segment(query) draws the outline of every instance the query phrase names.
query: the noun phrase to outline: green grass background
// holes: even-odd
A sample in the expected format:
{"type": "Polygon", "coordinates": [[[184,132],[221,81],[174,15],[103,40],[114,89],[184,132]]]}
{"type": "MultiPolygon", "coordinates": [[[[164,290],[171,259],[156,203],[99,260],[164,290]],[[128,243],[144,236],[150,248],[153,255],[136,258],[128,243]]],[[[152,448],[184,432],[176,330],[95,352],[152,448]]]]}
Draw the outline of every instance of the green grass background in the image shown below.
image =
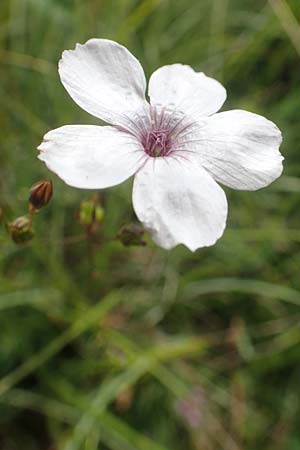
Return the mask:
{"type": "Polygon", "coordinates": [[[300,211],[300,1],[293,0],[0,0],[0,206],[5,213],[0,230],[0,450],[300,450],[300,211]],[[46,131],[67,124],[98,122],[74,104],[59,82],[56,66],[62,51],[93,37],[103,37],[116,40],[125,45],[140,59],[148,76],[160,65],[178,62],[186,63],[222,81],[228,89],[228,100],[223,109],[241,108],[261,114],[276,122],[283,132],[284,175],[270,187],[256,192],[235,192],[226,188],[229,202],[228,226],[224,236],[215,246],[192,253],[181,246],[169,252],[156,248],[148,237],[146,247],[125,248],[114,238],[121,225],[134,219],[131,202],[131,182],[99,193],[106,217],[96,236],[87,241],[76,217],[80,202],[89,198],[92,193],[70,188],[50,173],[37,158],[36,148],[46,131]],[[35,237],[31,245],[19,247],[10,241],[3,223],[26,213],[28,189],[35,182],[44,178],[54,180],[54,196],[50,205],[39,213],[35,220],[35,237]]]}

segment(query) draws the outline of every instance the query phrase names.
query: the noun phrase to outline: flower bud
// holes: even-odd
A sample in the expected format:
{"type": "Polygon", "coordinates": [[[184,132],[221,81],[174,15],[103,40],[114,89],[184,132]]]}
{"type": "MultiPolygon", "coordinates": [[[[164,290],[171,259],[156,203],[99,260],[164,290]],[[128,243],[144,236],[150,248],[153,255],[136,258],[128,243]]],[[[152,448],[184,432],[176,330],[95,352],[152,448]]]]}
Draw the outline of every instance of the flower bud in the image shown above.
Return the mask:
{"type": "Polygon", "coordinates": [[[141,225],[137,223],[129,223],[131,224],[124,225],[119,231],[116,237],[124,246],[144,246],[147,244],[146,243],[143,239],[143,238],[145,231],[141,225]]]}
{"type": "Polygon", "coordinates": [[[27,242],[31,240],[33,238],[34,234],[32,227],[32,222],[30,218],[26,216],[21,216],[16,219],[12,222],[7,224],[7,228],[10,235],[13,241],[18,244],[22,244],[27,242]]]}
{"type": "Polygon", "coordinates": [[[53,192],[53,186],[51,181],[39,181],[32,186],[30,190],[29,203],[29,210],[30,212],[34,212],[40,209],[45,206],[50,202],[53,192]]]}
{"type": "Polygon", "coordinates": [[[97,223],[101,223],[103,220],[104,215],[104,211],[103,209],[97,201],[97,199],[92,199],[90,200],[86,200],[81,202],[80,208],[78,214],[78,218],[80,223],[84,226],[91,226],[97,223]]]}

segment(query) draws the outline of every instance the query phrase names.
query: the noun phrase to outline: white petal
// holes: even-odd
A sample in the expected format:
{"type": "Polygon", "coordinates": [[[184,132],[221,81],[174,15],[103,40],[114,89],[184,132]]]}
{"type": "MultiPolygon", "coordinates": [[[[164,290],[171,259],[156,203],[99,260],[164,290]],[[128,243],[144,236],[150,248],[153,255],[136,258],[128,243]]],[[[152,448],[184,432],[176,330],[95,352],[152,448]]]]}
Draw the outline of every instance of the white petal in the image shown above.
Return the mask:
{"type": "Polygon", "coordinates": [[[254,190],[267,186],[281,175],[283,168],[282,164],[283,158],[278,149],[282,141],[281,132],[274,123],[256,114],[240,110],[235,110],[217,114],[207,119],[206,124],[200,124],[198,141],[190,144],[190,149],[198,152],[202,165],[209,171],[216,181],[235,189],[254,190]]]}
{"type": "Polygon", "coordinates": [[[226,89],[216,80],[207,76],[203,73],[194,71],[190,66],[178,64],[173,65],[164,66],[154,72],[151,77],[149,83],[149,94],[152,105],[168,105],[190,116],[198,117],[211,115],[220,109],[226,99],[226,89]]]}
{"type": "Polygon", "coordinates": [[[139,219],[152,235],[156,243],[165,249],[169,249],[181,243],[193,251],[201,247],[213,245],[224,232],[227,214],[227,203],[225,193],[205,170],[194,161],[170,156],[166,157],[150,158],[140,171],[135,176],[133,192],[133,203],[135,211],[139,219]]]}
{"type": "Polygon", "coordinates": [[[41,152],[39,156],[40,160],[44,161],[49,169],[54,172],[68,184],[75,187],[81,188],[92,189],[103,188],[120,184],[131,176],[140,168],[147,158],[141,146],[133,136],[108,126],[96,126],[74,125],[72,126],[65,126],[51,131],[46,134],[42,143],[38,148],[41,152]]]}
{"type": "Polygon", "coordinates": [[[63,85],[76,103],[89,113],[111,124],[123,125],[125,114],[148,107],[145,99],[146,81],[142,66],[136,58],[124,47],[113,41],[102,39],[91,39],[83,45],[77,44],[75,50],[64,51],[59,64],[59,72],[63,85]]]}

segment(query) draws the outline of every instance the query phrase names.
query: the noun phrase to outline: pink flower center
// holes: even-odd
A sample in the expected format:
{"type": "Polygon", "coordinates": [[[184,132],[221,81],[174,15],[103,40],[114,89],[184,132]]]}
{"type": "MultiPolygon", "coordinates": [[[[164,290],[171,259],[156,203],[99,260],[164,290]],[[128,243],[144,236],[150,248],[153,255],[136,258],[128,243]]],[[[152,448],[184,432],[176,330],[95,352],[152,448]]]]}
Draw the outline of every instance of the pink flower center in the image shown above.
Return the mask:
{"type": "Polygon", "coordinates": [[[190,132],[196,124],[188,118],[181,112],[171,108],[151,105],[149,110],[140,111],[130,118],[129,127],[125,130],[137,137],[147,155],[154,158],[159,157],[165,157],[189,149],[185,146],[189,143],[190,132]]]}
{"type": "Polygon", "coordinates": [[[148,131],[143,137],[142,141],[145,151],[149,156],[153,157],[168,156],[172,149],[172,145],[170,137],[167,129],[156,129],[148,131]]]}

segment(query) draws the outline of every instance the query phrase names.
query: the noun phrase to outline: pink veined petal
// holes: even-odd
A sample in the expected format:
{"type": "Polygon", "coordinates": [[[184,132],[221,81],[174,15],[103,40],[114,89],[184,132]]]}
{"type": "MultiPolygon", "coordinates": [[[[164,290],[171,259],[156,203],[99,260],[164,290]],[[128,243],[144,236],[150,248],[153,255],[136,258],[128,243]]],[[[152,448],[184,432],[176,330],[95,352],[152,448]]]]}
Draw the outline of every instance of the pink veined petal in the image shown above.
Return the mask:
{"type": "Polygon", "coordinates": [[[267,186],[281,175],[283,168],[283,157],[279,151],[282,140],[281,132],[274,123],[259,115],[240,110],[234,110],[220,113],[209,118],[204,122],[199,124],[199,129],[194,141],[189,143],[191,151],[196,151],[201,163],[218,182],[235,189],[244,190],[256,190],[267,186]]]}
{"type": "Polygon", "coordinates": [[[181,243],[194,252],[197,248],[213,245],[223,233],[225,228],[227,215],[227,200],[224,192],[206,171],[192,159],[186,159],[169,156],[165,157],[150,158],[140,171],[135,175],[133,191],[133,203],[135,211],[139,219],[149,231],[157,244],[166,249],[170,249],[181,243]]]}
{"type": "Polygon", "coordinates": [[[139,142],[132,136],[109,126],[102,126],[72,125],[62,127],[51,131],[46,134],[42,143],[38,148],[40,150],[39,159],[45,162],[48,168],[55,173],[67,183],[73,187],[91,189],[104,188],[120,184],[134,174],[145,162],[147,158],[139,142]]]}
{"type": "Polygon", "coordinates": [[[124,125],[127,116],[134,111],[147,109],[148,105],[145,99],[146,81],[143,69],[138,60],[123,46],[115,42],[104,39],[91,39],[83,45],[77,44],[75,50],[64,51],[59,64],[59,72],[62,83],[75,102],[87,112],[111,124],[124,125]]]}
{"type": "Polygon", "coordinates": [[[216,80],[207,76],[201,72],[195,72],[189,65],[176,64],[164,66],[155,71],[150,78],[148,91],[152,105],[169,105],[175,109],[184,113],[189,116],[196,119],[204,116],[208,116],[218,111],[222,106],[226,99],[226,89],[216,80]]]}

